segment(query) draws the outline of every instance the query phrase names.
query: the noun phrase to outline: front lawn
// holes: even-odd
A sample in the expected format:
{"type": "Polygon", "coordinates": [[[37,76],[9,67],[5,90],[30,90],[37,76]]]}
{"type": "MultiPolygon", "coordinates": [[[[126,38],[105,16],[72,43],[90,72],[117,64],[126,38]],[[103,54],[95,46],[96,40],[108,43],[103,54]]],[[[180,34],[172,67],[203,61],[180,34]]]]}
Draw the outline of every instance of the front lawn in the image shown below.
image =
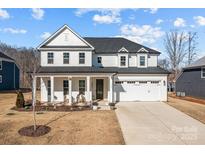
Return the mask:
{"type": "MultiPolygon", "coordinates": [[[[9,110],[14,106],[16,97],[16,93],[0,93],[0,144],[124,144],[121,130],[114,111],[86,111],[64,112],[40,112],[37,116],[37,125],[45,125],[51,127],[51,131],[47,134],[43,136],[37,137],[28,137],[22,136],[18,134],[18,130],[24,127],[31,125],[33,122],[32,116],[32,112],[21,112],[9,110]]],[[[31,95],[32,94],[28,93],[24,95],[26,99],[31,99],[31,95]]]]}

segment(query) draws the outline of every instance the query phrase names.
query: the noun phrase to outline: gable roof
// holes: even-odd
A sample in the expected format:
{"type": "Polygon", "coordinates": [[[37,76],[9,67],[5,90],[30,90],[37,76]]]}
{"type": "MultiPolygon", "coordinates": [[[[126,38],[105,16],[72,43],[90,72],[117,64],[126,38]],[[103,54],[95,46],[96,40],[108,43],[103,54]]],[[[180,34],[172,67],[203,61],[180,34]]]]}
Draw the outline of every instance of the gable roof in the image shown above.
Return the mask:
{"type": "Polygon", "coordinates": [[[188,69],[193,68],[201,67],[205,66],[205,56],[199,59],[193,63],[184,68],[184,69],[188,69]]]}
{"type": "Polygon", "coordinates": [[[72,30],[72,29],[65,24],[49,37],[38,46],[37,49],[46,48],[89,48],[93,50],[95,48],[85,40],[78,34],[72,30]],[[88,46],[48,46],[47,44],[57,37],[60,33],[61,35],[61,32],[65,30],[66,29],[67,29],[71,32],[83,42],[88,46]]]}
{"type": "MultiPolygon", "coordinates": [[[[104,38],[96,37],[84,37],[84,39],[88,42],[95,48],[95,52],[98,53],[116,53],[123,47],[127,49],[129,53],[136,53],[142,48],[149,51],[149,53],[155,54],[159,54],[161,53],[153,49],[151,49],[142,45],[129,40],[124,38],[118,37],[112,37],[114,38],[108,37],[102,37],[104,38]]],[[[143,53],[147,53],[146,51],[143,53]]],[[[141,51],[140,53],[142,53],[141,51]]]]}
{"type": "Polygon", "coordinates": [[[0,53],[0,58],[9,59],[7,60],[12,60],[12,61],[14,60],[5,54],[1,52],[0,53]]]}

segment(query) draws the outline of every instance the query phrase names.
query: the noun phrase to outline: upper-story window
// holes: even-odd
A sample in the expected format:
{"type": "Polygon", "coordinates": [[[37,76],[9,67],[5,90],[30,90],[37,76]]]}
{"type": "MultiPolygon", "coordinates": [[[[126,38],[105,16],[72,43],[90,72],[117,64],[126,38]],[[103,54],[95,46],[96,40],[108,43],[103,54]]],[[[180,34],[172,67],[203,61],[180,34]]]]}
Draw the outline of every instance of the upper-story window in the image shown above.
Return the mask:
{"type": "Polygon", "coordinates": [[[2,75],[0,75],[0,83],[2,83],[2,75]]]}
{"type": "Polygon", "coordinates": [[[0,61],[0,70],[2,70],[2,61],[0,61]]]}
{"type": "Polygon", "coordinates": [[[52,53],[48,53],[47,55],[48,61],[47,59],[48,63],[49,64],[53,64],[54,60],[54,54],[52,53]]]}
{"type": "Polygon", "coordinates": [[[102,57],[97,57],[97,61],[99,65],[100,64],[102,63],[102,57]]]}
{"type": "Polygon", "coordinates": [[[201,77],[204,78],[205,78],[205,68],[202,68],[201,71],[201,77]]]}
{"type": "Polygon", "coordinates": [[[69,53],[63,53],[63,63],[65,64],[69,64],[69,53]]]}
{"type": "Polygon", "coordinates": [[[126,66],[126,56],[121,56],[120,59],[120,66],[126,66]]]}
{"type": "Polygon", "coordinates": [[[85,64],[85,53],[79,53],[79,64],[85,64]]]}
{"type": "Polygon", "coordinates": [[[145,66],[145,56],[140,56],[140,66],[145,66]]]}

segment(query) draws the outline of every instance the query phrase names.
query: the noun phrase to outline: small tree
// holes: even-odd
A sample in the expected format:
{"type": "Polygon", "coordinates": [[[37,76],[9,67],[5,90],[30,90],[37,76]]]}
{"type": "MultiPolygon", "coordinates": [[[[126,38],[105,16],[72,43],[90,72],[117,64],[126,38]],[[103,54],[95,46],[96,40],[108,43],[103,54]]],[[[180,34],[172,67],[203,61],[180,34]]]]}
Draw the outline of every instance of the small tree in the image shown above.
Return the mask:
{"type": "Polygon", "coordinates": [[[23,93],[20,91],[18,91],[17,94],[16,102],[16,106],[17,108],[21,108],[25,107],[25,102],[23,93]]]}

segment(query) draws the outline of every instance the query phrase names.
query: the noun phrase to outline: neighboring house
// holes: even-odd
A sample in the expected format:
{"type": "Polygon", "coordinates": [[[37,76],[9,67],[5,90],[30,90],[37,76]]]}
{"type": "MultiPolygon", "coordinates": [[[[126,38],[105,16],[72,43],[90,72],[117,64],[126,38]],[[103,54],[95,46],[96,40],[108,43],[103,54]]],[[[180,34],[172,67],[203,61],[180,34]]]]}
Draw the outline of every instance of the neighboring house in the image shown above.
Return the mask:
{"type": "Polygon", "coordinates": [[[183,68],[182,72],[181,73],[177,79],[176,84],[176,92],[181,92],[186,94],[184,95],[190,96],[202,98],[205,98],[205,56],[203,57],[187,67],[183,68]]]}
{"type": "Polygon", "coordinates": [[[66,25],[63,26],[41,44],[37,49],[40,51],[41,59],[41,66],[36,77],[40,78],[41,84],[41,101],[46,102],[61,102],[67,100],[71,103],[76,101],[76,98],[79,93],[83,93],[85,95],[86,101],[103,100],[106,102],[131,101],[167,101],[167,76],[169,72],[157,66],[158,64],[158,58],[160,52],[133,42],[124,38],[119,38],[113,37],[111,38],[81,37],[66,25]]]}
{"type": "Polygon", "coordinates": [[[1,52],[0,53],[0,90],[12,90],[19,89],[19,69],[15,63],[15,61],[11,58],[1,52]]]}

